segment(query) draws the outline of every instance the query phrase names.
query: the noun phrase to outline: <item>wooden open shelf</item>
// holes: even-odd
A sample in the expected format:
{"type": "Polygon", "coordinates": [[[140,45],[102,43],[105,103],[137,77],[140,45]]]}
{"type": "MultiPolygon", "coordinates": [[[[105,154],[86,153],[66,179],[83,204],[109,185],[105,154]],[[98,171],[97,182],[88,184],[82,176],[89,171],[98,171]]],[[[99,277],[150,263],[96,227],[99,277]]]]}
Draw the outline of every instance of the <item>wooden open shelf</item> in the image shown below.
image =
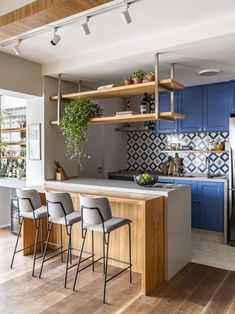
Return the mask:
{"type": "Polygon", "coordinates": [[[229,153],[229,151],[227,150],[164,150],[161,152],[168,153],[202,153],[209,154],[216,153],[220,154],[225,153],[229,153]]]}
{"type": "Polygon", "coordinates": [[[26,132],[26,128],[7,128],[5,129],[1,129],[2,134],[4,132],[26,132]]]}
{"type": "Polygon", "coordinates": [[[1,159],[18,159],[25,160],[26,158],[27,157],[19,156],[1,156],[1,159]]]}
{"type": "MultiPolygon", "coordinates": [[[[88,99],[97,98],[95,99],[101,98],[122,96],[125,97],[137,95],[144,94],[145,92],[150,94],[155,92],[155,81],[153,82],[149,82],[137,84],[120,86],[101,90],[88,91],[84,92],[68,94],[62,95],[62,99],[69,100],[88,98],[88,99]]],[[[171,91],[184,88],[184,86],[176,81],[174,80],[168,79],[164,79],[166,80],[160,80],[159,83],[160,90],[166,90],[171,91]]],[[[58,100],[58,96],[53,96],[49,99],[54,100],[58,100]]]]}
{"type": "MultiPolygon", "coordinates": [[[[165,120],[169,120],[182,119],[186,116],[173,112],[163,112],[159,114],[159,118],[155,113],[141,114],[140,114],[121,116],[111,116],[107,117],[93,118],[89,120],[89,124],[104,124],[125,123],[130,123],[147,121],[151,121],[160,119],[165,120]]],[[[50,121],[51,126],[52,125],[58,125],[58,121],[50,121]]]]}
{"type": "Polygon", "coordinates": [[[15,145],[26,146],[26,142],[3,142],[4,144],[9,145],[15,145]]]}

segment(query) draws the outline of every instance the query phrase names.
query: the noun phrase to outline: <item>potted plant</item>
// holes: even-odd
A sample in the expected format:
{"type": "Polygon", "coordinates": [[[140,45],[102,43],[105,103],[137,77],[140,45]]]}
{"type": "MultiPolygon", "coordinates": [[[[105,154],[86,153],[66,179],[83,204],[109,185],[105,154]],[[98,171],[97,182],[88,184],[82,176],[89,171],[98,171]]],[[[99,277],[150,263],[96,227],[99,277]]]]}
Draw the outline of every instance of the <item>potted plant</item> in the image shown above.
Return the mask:
{"type": "Polygon", "coordinates": [[[133,77],[134,83],[137,84],[142,83],[145,73],[145,72],[141,70],[138,70],[134,72],[133,77]]]}
{"type": "Polygon", "coordinates": [[[66,139],[66,149],[67,153],[71,158],[71,159],[75,157],[78,158],[79,165],[81,166],[81,158],[85,156],[84,151],[84,145],[87,141],[88,134],[87,127],[88,122],[90,118],[95,117],[99,117],[103,114],[103,110],[99,105],[94,103],[87,99],[77,99],[72,101],[65,109],[62,117],[60,126],[62,133],[66,139]]]}
{"type": "Polygon", "coordinates": [[[150,73],[149,71],[146,75],[146,77],[149,82],[154,81],[155,81],[155,73],[150,71],[150,73]]]}
{"type": "Polygon", "coordinates": [[[124,84],[127,85],[132,85],[133,83],[133,81],[132,76],[128,76],[124,77],[124,84]]]}

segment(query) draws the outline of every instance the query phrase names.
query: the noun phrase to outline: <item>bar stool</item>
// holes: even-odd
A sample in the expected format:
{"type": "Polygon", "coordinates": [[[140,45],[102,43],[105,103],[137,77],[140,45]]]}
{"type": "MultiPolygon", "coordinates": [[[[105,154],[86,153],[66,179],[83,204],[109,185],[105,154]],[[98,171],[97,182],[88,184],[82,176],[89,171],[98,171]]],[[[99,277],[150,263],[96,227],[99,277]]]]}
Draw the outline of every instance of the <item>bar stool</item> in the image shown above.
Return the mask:
{"type": "MultiPolygon", "coordinates": [[[[72,226],[76,223],[81,221],[81,213],[74,210],[73,202],[69,193],[56,193],[46,192],[47,206],[49,217],[49,221],[47,238],[45,248],[43,253],[43,257],[39,276],[40,279],[42,274],[44,262],[60,254],[62,255],[65,252],[67,252],[66,269],[65,273],[64,286],[66,289],[67,281],[67,274],[69,269],[77,265],[77,264],[73,265],[69,267],[69,258],[72,265],[72,253],[71,240],[72,226]],[[53,224],[61,225],[61,233],[63,224],[66,229],[68,243],[66,251],[61,249],[61,252],[53,256],[46,259],[47,251],[48,246],[51,234],[53,224]]],[[[61,234],[61,244],[62,242],[62,232],[61,234]]],[[[61,246],[62,249],[62,243],[61,246]]]]}
{"type": "Polygon", "coordinates": [[[43,244],[42,225],[41,220],[43,217],[47,217],[47,207],[42,205],[38,191],[32,189],[30,190],[23,190],[17,189],[16,191],[18,207],[18,214],[19,222],[20,226],[15,246],[10,268],[14,267],[13,266],[15,255],[17,253],[32,247],[34,247],[33,262],[32,276],[34,276],[35,267],[35,263],[38,258],[42,257],[43,249],[43,244]],[[17,251],[18,243],[22,228],[23,223],[25,218],[29,219],[33,219],[36,228],[36,232],[34,244],[28,247],[21,249],[17,251]],[[37,257],[37,245],[41,243],[41,255],[37,257]],[[39,227],[41,227],[41,240],[39,243],[38,241],[39,227]]]}
{"type": "MultiPolygon", "coordinates": [[[[132,277],[131,250],[131,221],[125,218],[113,217],[112,214],[109,202],[107,198],[91,198],[81,195],[80,196],[80,202],[82,222],[82,241],[81,250],[80,254],[76,273],[74,281],[73,290],[75,290],[77,279],[78,273],[84,269],[92,265],[94,270],[94,263],[101,259],[94,261],[88,265],[80,269],[80,265],[82,261],[82,255],[86,238],[87,232],[89,229],[92,233],[92,248],[93,246],[93,232],[98,232],[103,233],[103,256],[100,258],[103,259],[104,267],[104,278],[103,299],[103,303],[105,303],[106,293],[106,286],[109,281],[120,274],[126,270],[130,269],[130,283],[132,283],[132,277]],[[108,277],[108,261],[113,259],[109,256],[109,243],[110,233],[115,230],[128,224],[129,240],[129,262],[126,262],[118,260],[118,261],[129,265],[128,266],[109,278],[108,277]]],[[[115,258],[113,260],[117,261],[115,258]]],[[[91,249],[94,251],[94,248],[91,249]]]]}

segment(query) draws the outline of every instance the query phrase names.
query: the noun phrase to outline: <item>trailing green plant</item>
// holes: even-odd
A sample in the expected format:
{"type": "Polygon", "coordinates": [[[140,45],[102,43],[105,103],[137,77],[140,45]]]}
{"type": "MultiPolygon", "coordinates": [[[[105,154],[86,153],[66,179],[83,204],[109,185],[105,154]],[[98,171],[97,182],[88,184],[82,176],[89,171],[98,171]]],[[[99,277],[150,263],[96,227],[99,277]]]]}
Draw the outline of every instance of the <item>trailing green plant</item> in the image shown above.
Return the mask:
{"type": "Polygon", "coordinates": [[[90,118],[95,117],[99,117],[103,114],[103,110],[99,105],[94,103],[87,99],[78,99],[70,102],[70,103],[65,109],[62,117],[60,126],[62,133],[66,139],[66,150],[67,154],[72,158],[77,157],[81,167],[81,159],[84,155],[84,145],[87,141],[88,135],[87,125],[90,118]]]}
{"type": "Polygon", "coordinates": [[[143,78],[145,76],[145,72],[142,70],[138,70],[134,72],[133,75],[134,77],[139,78],[143,78]]]}
{"type": "Polygon", "coordinates": [[[128,80],[132,81],[133,79],[133,77],[131,76],[126,76],[125,75],[124,80],[128,80]]]}

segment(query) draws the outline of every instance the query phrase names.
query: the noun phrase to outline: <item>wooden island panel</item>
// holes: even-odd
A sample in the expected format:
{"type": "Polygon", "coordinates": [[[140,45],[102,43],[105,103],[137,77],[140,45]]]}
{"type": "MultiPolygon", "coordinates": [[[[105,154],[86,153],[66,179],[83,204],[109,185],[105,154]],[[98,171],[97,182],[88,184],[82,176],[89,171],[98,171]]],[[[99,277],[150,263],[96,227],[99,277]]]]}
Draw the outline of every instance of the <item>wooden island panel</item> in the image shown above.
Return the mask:
{"type": "MultiPolygon", "coordinates": [[[[164,198],[161,196],[154,196],[141,199],[139,196],[136,200],[134,197],[118,197],[107,195],[111,205],[113,216],[117,216],[127,218],[132,221],[131,229],[132,243],[132,257],[133,271],[142,274],[142,292],[146,295],[148,294],[165,280],[165,267],[164,210],[164,198]]],[[[109,253],[110,257],[128,262],[129,258],[128,243],[128,227],[124,226],[119,229],[112,232],[110,236],[110,246],[109,253]]],[[[73,226],[72,237],[72,248],[79,249],[81,242],[81,224],[78,223],[73,226]]],[[[102,234],[94,233],[95,259],[101,257],[103,252],[102,239],[102,234]]],[[[60,227],[55,225],[50,242],[60,243],[60,227]]],[[[79,193],[71,193],[75,209],[80,210],[79,199],[79,193]]],[[[86,251],[91,252],[91,232],[88,232],[85,247],[86,251]]],[[[108,264],[123,268],[126,267],[126,264],[110,260],[108,264]]],[[[67,245],[67,239],[65,236],[65,227],[63,233],[63,245],[67,245]]],[[[25,224],[25,232],[29,227],[32,231],[33,226],[25,224]]],[[[73,251],[74,256],[78,254],[78,251],[73,251]]],[[[30,232],[30,238],[35,233],[30,232]]],[[[101,196],[99,195],[88,195],[91,196],[101,196]]],[[[27,235],[24,232],[23,236],[27,235]]]]}

